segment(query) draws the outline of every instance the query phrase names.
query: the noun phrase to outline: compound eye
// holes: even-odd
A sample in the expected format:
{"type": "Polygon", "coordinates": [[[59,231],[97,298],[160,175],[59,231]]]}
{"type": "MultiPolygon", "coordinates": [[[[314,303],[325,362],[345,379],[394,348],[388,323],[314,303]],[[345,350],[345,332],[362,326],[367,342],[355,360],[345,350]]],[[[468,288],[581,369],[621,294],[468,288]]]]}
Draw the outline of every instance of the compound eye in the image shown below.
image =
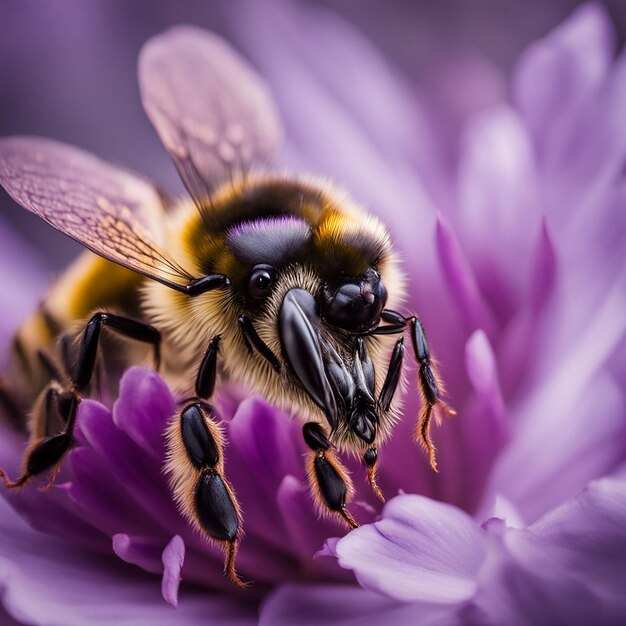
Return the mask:
{"type": "Polygon", "coordinates": [[[275,279],[275,271],[271,265],[257,265],[252,270],[249,277],[247,290],[250,297],[255,300],[261,300],[269,295],[275,279]]]}
{"type": "Polygon", "coordinates": [[[387,300],[387,291],[380,277],[380,273],[373,269],[369,269],[361,278],[326,286],[324,292],[324,310],[326,318],[331,324],[349,331],[360,333],[365,332],[375,326],[378,322],[387,300]]]}

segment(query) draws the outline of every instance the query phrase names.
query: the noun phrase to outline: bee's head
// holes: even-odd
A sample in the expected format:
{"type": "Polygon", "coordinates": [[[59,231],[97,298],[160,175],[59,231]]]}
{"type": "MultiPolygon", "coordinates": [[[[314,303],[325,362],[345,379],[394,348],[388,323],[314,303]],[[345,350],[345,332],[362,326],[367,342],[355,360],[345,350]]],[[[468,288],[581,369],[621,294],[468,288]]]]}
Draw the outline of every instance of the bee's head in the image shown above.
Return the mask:
{"type": "MultiPolygon", "coordinates": [[[[202,327],[220,333],[228,364],[238,368],[244,379],[274,403],[315,412],[314,404],[326,414],[332,427],[348,429],[365,442],[370,441],[376,429],[372,397],[375,384],[374,362],[380,353],[379,346],[385,339],[370,339],[367,334],[379,324],[384,307],[396,307],[402,297],[402,279],[386,228],[375,218],[364,213],[345,196],[327,183],[251,175],[242,183],[228,183],[211,197],[202,216],[195,215],[181,223],[184,252],[181,256],[197,275],[223,274],[229,278],[229,287],[201,299],[184,299],[185,306],[193,309],[193,319],[200,335],[202,327]],[[271,369],[281,371],[278,377],[271,369]]],[[[195,342],[194,330],[187,326],[186,341],[195,342]]]]}
{"type": "Polygon", "coordinates": [[[253,187],[248,193],[229,198],[229,210],[219,215],[229,215],[230,223],[218,225],[223,234],[221,253],[217,248],[207,268],[226,274],[230,280],[234,316],[245,316],[262,341],[285,365],[285,373],[329,416],[336,420],[338,405],[346,403],[356,384],[355,346],[358,338],[377,326],[388,299],[388,289],[396,297],[399,285],[388,234],[377,219],[361,213],[350,204],[330,197],[327,189],[294,184],[291,188],[283,184],[253,187]]]}
{"type": "Polygon", "coordinates": [[[387,233],[378,221],[368,216],[356,217],[331,206],[324,206],[318,197],[308,200],[313,206],[307,211],[307,204],[301,200],[297,212],[290,209],[289,204],[283,205],[283,211],[274,209],[273,213],[235,222],[226,229],[225,242],[231,263],[222,269],[229,276],[240,307],[253,319],[272,311],[278,315],[284,298],[290,289],[305,289],[315,301],[317,313],[326,327],[350,334],[363,334],[378,324],[388,296],[384,273],[390,251],[387,233]]]}

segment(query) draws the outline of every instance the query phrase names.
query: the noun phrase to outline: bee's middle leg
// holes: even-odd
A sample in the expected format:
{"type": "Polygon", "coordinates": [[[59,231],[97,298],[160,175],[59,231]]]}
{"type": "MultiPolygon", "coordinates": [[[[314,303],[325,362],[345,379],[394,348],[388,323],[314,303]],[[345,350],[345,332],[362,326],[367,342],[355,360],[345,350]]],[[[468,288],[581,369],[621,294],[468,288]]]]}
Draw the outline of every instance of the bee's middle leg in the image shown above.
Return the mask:
{"type": "Polygon", "coordinates": [[[235,559],[241,522],[241,513],[234,492],[224,476],[223,452],[224,438],[220,425],[213,419],[213,409],[208,403],[215,386],[220,337],[216,336],[211,341],[198,370],[195,385],[195,397],[187,402],[167,430],[167,470],[175,499],[182,512],[193,525],[210,539],[223,547],[225,554],[224,572],[236,586],[244,586],[235,569],[235,559]]]}
{"type": "MultiPolygon", "coordinates": [[[[380,406],[385,412],[389,411],[400,380],[405,350],[402,337],[396,343],[390,359],[386,375],[382,387],[378,396],[378,402],[380,406]]],[[[376,476],[376,469],[378,461],[378,452],[374,441],[364,449],[363,460],[367,468],[368,481],[375,494],[381,501],[385,501],[384,495],[377,483],[376,476]]]]}
{"type": "Polygon", "coordinates": [[[20,477],[14,481],[10,481],[4,471],[0,469],[0,477],[7,488],[22,487],[30,478],[50,470],[50,480],[46,488],[53,486],[62,459],[73,443],[73,436],[78,406],[81,400],[81,393],[89,384],[93,376],[101,330],[104,325],[126,337],[151,344],[154,348],[157,367],[160,359],[160,333],[152,326],[135,320],[104,312],[98,312],[93,315],[88,322],[83,333],[78,355],[71,379],[70,389],[64,392],[58,383],[52,382],[43,392],[33,410],[33,418],[31,422],[31,438],[24,455],[24,468],[20,477]],[[58,431],[50,426],[58,423],[58,431]]]}

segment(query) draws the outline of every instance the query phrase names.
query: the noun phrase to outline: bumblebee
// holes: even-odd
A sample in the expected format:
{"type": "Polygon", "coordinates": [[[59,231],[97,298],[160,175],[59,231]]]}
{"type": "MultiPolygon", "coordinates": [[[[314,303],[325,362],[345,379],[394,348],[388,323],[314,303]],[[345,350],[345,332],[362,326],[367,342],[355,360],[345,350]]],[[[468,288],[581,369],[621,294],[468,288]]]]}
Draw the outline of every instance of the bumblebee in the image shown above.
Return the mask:
{"type": "Polygon", "coordinates": [[[236,585],[242,583],[234,567],[242,523],[240,507],[224,472],[224,436],[210,402],[218,381],[232,379],[303,419],[303,438],[309,448],[306,476],[321,513],[337,516],[353,529],[357,524],[347,507],[354,488],[336,450],[361,455],[373,490],[383,499],[376,482],[377,448],[390,434],[399,412],[396,391],[403,381],[404,333],[408,331],[418,367],[418,389],[422,403],[415,434],[436,470],[435,449],[428,432],[430,421],[438,408],[453,413],[442,400],[442,390],[418,316],[399,314],[404,280],[387,229],[330,182],[306,177],[273,174],[264,169],[279,145],[282,133],[274,105],[265,83],[241,57],[217,36],[191,27],[177,27],[148,41],[139,58],[140,91],[144,107],[191,197],[174,203],[150,182],[71,147],[49,140],[17,136],[0,140],[0,183],[19,204],[89,249],[55,282],[41,306],[23,325],[14,340],[15,376],[1,387],[0,397],[13,415],[28,411],[29,443],[23,456],[23,474],[13,481],[0,469],[5,486],[13,489],[48,471],[51,486],[65,454],[72,445],[80,401],[98,382],[98,352],[112,353],[123,366],[134,357],[134,345],[145,344],[154,351],[155,365],[183,399],[166,435],[168,453],[165,466],[177,505],[193,526],[225,550],[225,572],[236,585]],[[126,338],[129,349],[121,351],[109,345],[112,334],[126,338]]]}

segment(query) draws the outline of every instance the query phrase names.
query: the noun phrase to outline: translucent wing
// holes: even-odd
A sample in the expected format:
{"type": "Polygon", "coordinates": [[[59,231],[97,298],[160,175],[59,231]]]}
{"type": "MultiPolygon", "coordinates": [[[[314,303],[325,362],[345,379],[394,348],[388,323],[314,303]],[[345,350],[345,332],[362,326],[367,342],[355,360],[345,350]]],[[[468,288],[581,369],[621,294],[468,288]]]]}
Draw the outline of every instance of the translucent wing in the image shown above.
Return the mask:
{"type": "Polygon", "coordinates": [[[81,150],[51,140],[29,137],[0,138],[0,183],[19,204],[100,256],[175,288],[182,289],[194,279],[158,246],[162,238],[163,208],[159,194],[150,183],[121,169],[108,164],[81,150]]]}
{"type": "Polygon", "coordinates": [[[274,154],[282,135],[277,114],[267,86],[246,61],[218,36],[194,27],[176,27],[153,38],[143,47],[139,59],[139,83],[144,108],[173,160],[186,187],[200,208],[207,196],[215,186],[238,171],[243,171],[253,163],[266,161],[274,154]]]}

